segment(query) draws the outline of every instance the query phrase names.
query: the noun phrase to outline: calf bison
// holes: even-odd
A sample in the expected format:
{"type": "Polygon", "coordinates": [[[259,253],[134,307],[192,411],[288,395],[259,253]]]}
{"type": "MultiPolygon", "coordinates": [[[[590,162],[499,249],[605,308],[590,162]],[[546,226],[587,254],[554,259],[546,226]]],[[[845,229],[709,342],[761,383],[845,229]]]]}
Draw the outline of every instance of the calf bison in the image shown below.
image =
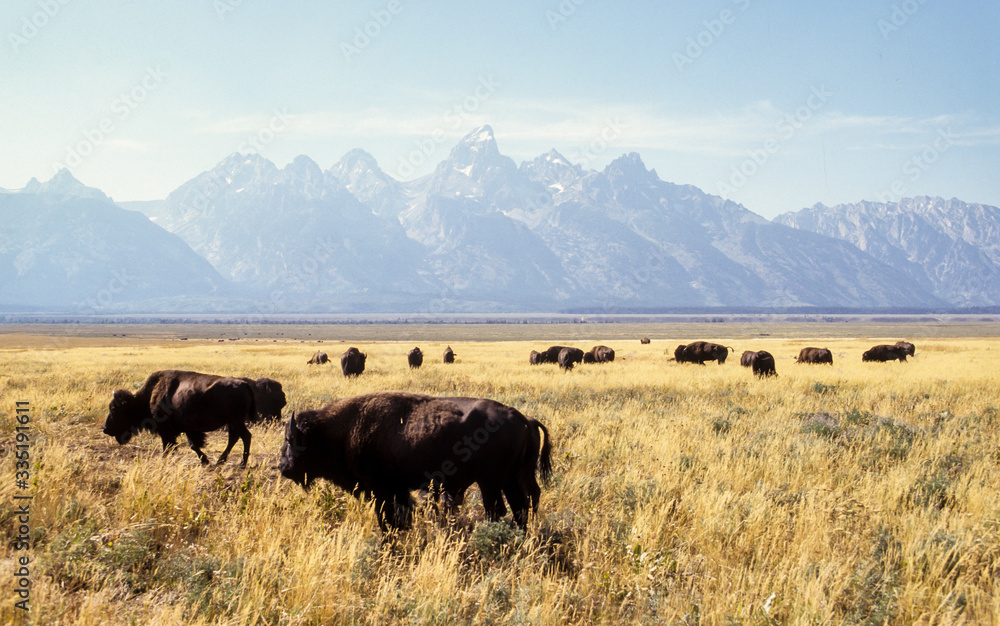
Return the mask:
{"type": "Polygon", "coordinates": [[[326,352],[318,351],[314,353],[314,354],[306,364],[325,364],[329,362],[329,358],[326,352]]]}
{"type": "Polygon", "coordinates": [[[674,360],[678,362],[689,362],[702,364],[706,361],[716,360],[720,366],[724,364],[728,356],[730,350],[735,351],[733,348],[713,343],[701,341],[697,341],[686,345],[678,345],[674,353],[674,360]]]}
{"type": "Polygon", "coordinates": [[[546,427],[513,408],[488,399],[437,397],[388,390],[337,400],[319,410],[305,411],[289,418],[279,464],[280,474],[308,490],[312,482],[321,477],[358,497],[373,498],[381,530],[409,527],[413,502],[411,490],[428,490],[439,498],[442,493],[449,509],[461,505],[467,488],[476,482],[481,492],[487,518],[494,521],[506,515],[505,496],[517,524],[524,528],[530,511],[537,511],[540,493],[535,470],[546,480],[551,474],[551,442],[546,427]]]}
{"type": "Polygon", "coordinates": [[[443,356],[443,363],[455,363],[455,354],[449,345],[445,350],[443,356]]]}
{"type": "Polygon", "coordinates": [[[801,349],[799,355],[794,359],[798,363],[821,364],[833,364],[833,356],[831,351],[827,348],[807,347],[801,349]]]}
{"type": "Polygon", "coordinates": [[[341,355],[341,362],[342,372],[345,377],[358,376],[364,372],[366,359],[367,354],[360,352],[356,347],[351,347],[341,355]]]}
{"type": "Polygon", "coordinates": [[[583,362],[584,356],[584,352],[580,348],[563,347],[558,354],[556,362],[558,363],[559,367],[565,370],[572,370],[575,364],[583,362]]]}
{"type": "Polygon", "coordinates": [[[121,446],[128,443],[134,435],[144,431],[159,435],[165,452],[177,445],[177,438],[183,433],[203,464],[210,461],[203,451],[207,433],[226,427],[228,431],[228,444],[218,461],[218,465],[225,462],[237,439],[241,439],[243,444],[242,466],[246,466],[252,436],[245,424],[257,418],[253,387],[244,379],[177,370],[164,370],[152,373],[135,395],[127,390],[116,390],[109,405],[109,412],[103,430],[104,434],[114,437],[121,446]]]}
{"type": "Polygon", "coordinates": [[[615,353],[613,349],[603,345],[595,346],[589,351],[583,354],[583,363],[600,363],[613,362],[615,358],[615,353]]]}
{"type": "Polygon", "coordinates": [[[423,354],[419,347],[415,347],[409,352],[407,356],[408,364],[410,368],[418,368],[422,365],[423,359],[423,354]]]}
{"type": "Polygon", "coordinates": [[[874,346],[862,354],[862,362],[884,362],[892,360],[897,360],[900,362],[906,362],[906,357],[908,353],[906,348],[895,345],[889,345],[886,344],[874,346]]]}
{"type": "Polygon", "coordinates": [[[744,352],[741,358],[741,365],[750,367],[754,375],[758,377],[764,377],[777,376],[774,357],[767,351],[762,350],[760,351],[752,351],[744,352]]]}
{"type": "Polygon", "coordinates": [[[261,378],[255,379],[241,378],[250,385],[253,391],[256,410],[255,417],[252,422],[279,420],[281,415],[281,411],[287,402],[281,383],[269,378],[261,378]]]}
{"type": "Polygon", "coordinates": [[[895,346],[902,349],[906,355],[911,356],[915,356],[915,348],[914,344],[906,341],[897,341],[895,346]]]}

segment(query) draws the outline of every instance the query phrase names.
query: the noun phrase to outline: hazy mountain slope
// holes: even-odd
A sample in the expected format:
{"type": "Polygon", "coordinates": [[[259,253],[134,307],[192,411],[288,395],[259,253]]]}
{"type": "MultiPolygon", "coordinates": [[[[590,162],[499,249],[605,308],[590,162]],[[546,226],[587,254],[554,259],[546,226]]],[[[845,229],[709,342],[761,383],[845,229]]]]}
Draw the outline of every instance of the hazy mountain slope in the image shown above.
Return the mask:
{"type": "Polygon", "coordinates": [[[896,269],[943,300],[957,306],[994,305],[1000,303],[1000,208],[937,198],[918,197],[903,199],[897,203],[861,203],[828,207],[821,205],[776,217],[775,222],[846,241],[896,269]]]}

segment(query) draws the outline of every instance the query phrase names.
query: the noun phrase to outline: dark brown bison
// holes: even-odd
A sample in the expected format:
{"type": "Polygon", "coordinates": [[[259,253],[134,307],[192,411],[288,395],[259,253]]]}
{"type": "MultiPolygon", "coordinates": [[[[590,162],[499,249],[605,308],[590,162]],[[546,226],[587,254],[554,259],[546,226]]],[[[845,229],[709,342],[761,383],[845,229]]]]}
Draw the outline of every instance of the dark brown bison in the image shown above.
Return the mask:
{"type": "Polygon", "coordinates": [[[560,352],[568,346],[557,346],[551,346],[540,353],[539,363],[550,363],[554,364],[558,363],[558,357],[560,352]]]}
{"type": "Polygon", "coordinates": [[[498,520],[506,514],[505,497],[518,524],[525,527],[529,511],[537,511],[540,490],[536,477],[536,468],[545,480],[551,473],[551,441],[544,425],[512,408],[491,400],[474,398],[446,398],[391,391],[360,395],[335,401],[322,409],[293,414],[287,426],[279,464],[280,474],[307,489],[318,478],[323,478],[358,497],[374,498],[381,529],[408,527],[412,508],[411,490],[428,490],[436,496],[444,495],[447,507],[460,506],[467,488],[476,482],[481,492],[488,520],[498,520]]]}
{"type": "Polygon", "coordinates": [[[364,372],[366,359],[367,354],[360,352],[356,347],[351,347],[341,355],[341,362],[342,372],[345,377],[354,376],[358,376],[364,372]]]}
{"type": "Polygon", "coordinates": [[[697,341],[686,345],[680,345],[675,349],[674,356],[674,360],[678,362],[689,362],[702,364],[706,361],[716,360],[720,365],[724,364],[728,356],[730,350],[735,351],[733,348],[713,343],[701,341],[697,341]]]}
{"type": "Polygon", "coordinates": [[[253,391],[256,410],[255,417],[252,422],[279,420],[281,415],[281,411],[287,402],[281,383],[273,379],[261,377],[257,379],[241,378],[250,385],[253,391]]]}
{"type": "Polygon", "coordinates": [[[607,346],[599,345],[600,346],[595,346],[589,351],[583,354],[583,363],[598,363],[613,362],[615,357],[615,353],[613,349],[607,346]]]}
{"type": "Polygon", "coordinates": [[[256,408],[252,386],[243,379],[176,370],[165,370],[152,373],[135,395],[125,390],[114,391],[103,432],[115,438],[120,445],[128,443],[134,435],[144,431],[159,435],[165,452],[177,444],[177,438],[183,433],[203,464],[210,462],[202,449],[205,445],[206,433],[226,427],[228,431],[228,444],[218,461],[219,465],[225,462],[237,439],[241,439],[243,444],[242,465],[246,465],[249,455],[251,435],[245,424],[256,419],[256,408]]]}
{"type": "Polygon", "coordinates": [[[408,363],[410,368],[418,368],[422,365],[423,359],[423,354],[419,347],[415,347],[408,353],[407,357],[408,363]]]}
{"type": "Polygon", "coordinates": [[[557,362],[560,368],[568,371],[573,369],[574,365],[583,362],[584,354],[583,350],[578,348],[565,347],[558,353],[557,362]]]}
{"type": "Polygon", "coordinates": [[[651,340],[647,337],[643,337],[640,341],[640,343],[644,345],[646,344],[650,344],[651,340]]]}
{"type": "Polygon", "coordinates": [[[911,356],[915,356],[915,348],[914,344],[906,341],[899,341],[894,345],[897,347],[903,349],[906,355],[911,356]]]}
{"type": "Polygon", "coordinates": [[[907,352],[905,348],[895,345],[876,345],[863,353],[862,358],[862,362],[883,362],[893,360],[897,360],[900,362],[906,362],[907,352]]]}
{"type": "Polygon", "coordinates": [[[744,352],[741,358],[741,365],[744,365],[744,360],[748,360],[753,373],[756,377],[764,377],[777,376],[774,357],[767,351],[762,350],[754,352],[744,352]]]}
{"type": "Polygon", "coordinates": [[[795,359],[797,363],[822,364],[833,364],[833,356],[830,350],[826,348],[807,347],[801,349],[799,354],[795,359]]]}
{"type": "Polygon", "coordinates": [[[325,364],[329,362],[329,358],[327,353],[321,351],[317,351],[310,359],[306,364],[325,364]]]}
{"type": "Polygon", "coordinates": [[[455,354],[450,346],[445,349],[443,356],[443,363],[454,363],[455,358],[455,354]]]}

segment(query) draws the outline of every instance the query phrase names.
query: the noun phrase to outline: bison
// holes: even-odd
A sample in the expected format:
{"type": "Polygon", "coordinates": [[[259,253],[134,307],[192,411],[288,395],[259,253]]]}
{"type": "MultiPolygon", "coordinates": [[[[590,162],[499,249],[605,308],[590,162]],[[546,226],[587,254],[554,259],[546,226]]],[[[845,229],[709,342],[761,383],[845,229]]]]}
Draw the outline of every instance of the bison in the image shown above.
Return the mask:
{"type": "Polygon", "coordinates": [[[419,347],[415,347],[408,353],[407,357],[408,363],[410,368],[418,368],[422,365],[423,359],[423,354],[419,347]]]}
{"type": "Polygon", "coordinates": [[[409,527],[413,502],[411,491],[418,489],[444,496],[449,509],[462,504],[466,489],[476,482],[481,492],[487,518],[494,521],[506,515],[504,496],[512,509],[515,521],[524,528],[530,510],[537,511],[540,494],[536,468],[545,480],[551,475],[551,441],[546,427],[513,408],[488,399],[440,397],[385,390],[338,400],[320,409],[293,414],[288,423],[279,461],[280,474],[307,489],[316,479],[323,478],[358,497],[373,498],[381,530],[409,527]]]}
{"type": "Polygon", "coordinates": [[[306,364],[325,364],[329,362],[329,358],[326,352],[318,351],[314,353],[314,354],[306,364]]]}
{"type": "Polygon", "coordinates": [[[288,403],[280,382],[269,378],[261,378],[255,379],[241,378],[250,385],[253,391],[256,410],[253,422],[268,421],[280,419],[282,409],[288,403]]]}
{"type": "Polygon", "coordinates": [[[540,353],[538,363],[558,363],[558,355],[566,346],[561,346],[557,345],[555,346],[551,346],[540,353]]]}
{"type": "Polygon", "coordinates": [[[532,365],[536,365],[544,363],[544,355],[538,351],[532,350],[529,355],[529,363],[532,365]]]}
{"type": "Polygon", "coordinates": [[[443,363],[454,363],[455,359],[455,353],[449,345],[445,350],[443,356],[443,363]]]}
{"type": "Polygon", "coordinates": [[[351,347],[341,355],[341,362],[342,372],[345,377],[358,376],[364,372],[366,359],[367,354],[360,352],[356,347],[351,347]]]}
{"type": "Polygon", "coordinates": [[[724,364],[728,356],[730,350],[735,351],[733,348],[713,343],[701,341],[697,341],[686,345],[680,345],[675,349],[674,356],[674,360],[678,362],[689,362],[702,364],[706,361],[716,360],[720,365],[724,364]]]}
{"type": "Polygon", "coordinates": [[[603,345],[595,346],[589,351],[583,354],[583,363],[598,363],[613,362],[615,357],[615,353],[613,349],[603,345]]]}
{"type": "Polygon", "coordinates": [[[914,344],[906,341],[897,341],[895,346],[902,349],[906,355],[911,356],[915,356],[915,348],[914,344]]]}
{"type": "Polygon", "coordinates": [[[640,341],[640,343],[644,345],[652,343],[651,342],[651,340],[647,337],[643,337],[640,341]]]}
{"type": "Polygon", "coordinates": [[[578,348],[563,347],[558,354],[557,359],[558,366],[565,370],[572,370],[575,364],[583,362],[584,354],[583,350],[578,348]]]}
{"type": "Polygon", "coordinates": [[[906,349],[897,345],[886,345],[877,345],[864,352],[862,356],[862,362],[883,362],[893,360],[897,360],[900,362],[906,362],[906,357],[908,353],[906,349]]]}
{"type": "Polygon", "coordinates": [[[744,352],[741,358],[741,365],[747,366],[751,367],[753,374],[758,377],[764,377],[777,376],[774,357],[767,351],[762,350],[760,351],[752,351],[744,352]]]}
{"type": "Polygon", "coordinates": [[[801,349],[798,356],[794,359],[798,363],[821,364],[833,365],[833,356],[830,350],[826,348],[807,347],[801,349]]]}
{"type": "Polygon", "coordinates": [[[207,433],[226,427],[228,431],[228,444],[218,461],[218,465],[225,462],[237,439],[241,439],[243,444],[243,456],[241,465],[246,466],[252,436],[245,424],[257,417],[253,388],[246,380],[187,371],[164,370],[152,373],[135,395],[127,390],[116,390],[109,405],[109,412],[103,430],[104,434],[114,437],[120,445],[127,444],[135,434],[146,431],[159,435],[165,452],[176,446],[178,437],[183,433],[203,464],[210,461],[203,451],[207,433]]]}

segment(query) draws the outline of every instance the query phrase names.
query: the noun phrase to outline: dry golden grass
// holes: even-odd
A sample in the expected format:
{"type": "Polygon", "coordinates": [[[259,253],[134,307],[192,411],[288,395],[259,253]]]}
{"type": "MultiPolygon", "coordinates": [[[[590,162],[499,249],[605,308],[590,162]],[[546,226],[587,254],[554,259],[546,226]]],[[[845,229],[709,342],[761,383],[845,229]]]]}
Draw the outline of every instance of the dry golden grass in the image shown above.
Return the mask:
{"type": "MultiPolygon", "coordinates": [[[[358,379],[344,380],[337,365],[307,366],[305,362],[317,347],[337,358],[347,344],[191,341],[79,342],[6,341],[0,352],[0,446],[0,532],[4,532],[0,622],[181,624],[480,623],[994,623],[1000,620],[1000,438],[1000,339],[923,338],[909,363],[862,364],[859,355],[879,338],[716,338],[738,349],[766,349],[775,354],[779,378],[758,381],[733,357],[724,365],[680,365],[666,361],[676,342],[573,337],[570,343],[585,348],[603,342],[617,349],[617,362],[567,371],[527,364],[527,352],[559,341],[456,341],[427,332],[419,339],[426,365],[409,371],[405,355],[416,341],[356,342],[368,355],[368,370],[358,379]],[[421,510],[413,529],[390,540],[381,536],[370,507],[325,484],[307,494],[276,472],[281,427],[255,427],[250,464],[203,468],[185,446],[164,457],[158,439],[145,434],[122,448],[100,431],[114,389],[136,389],[150,372],[164,367],[279,379],[289,396],[288,412],[316,407],[334,398],[383,388],[489,397],[514,406],[548,426],[555,443],[555,476],[543,489],[540,512],[524,534],[505,523],[488,524],[474,492],[452,526],[421,510]],[[32,413],[31,613],[25,616],[13,606],[14,549],[14,401],[30,401],[32,413]],[[827,345],[835,353],[834,367],[797,365],[792,359],[804,345],[827,345]],[[453,366],[439,362],[448,341],[459,357],[453,366]]],[[[210,433],[208,455],[219,455],[226,437],[210,433]]]]}

